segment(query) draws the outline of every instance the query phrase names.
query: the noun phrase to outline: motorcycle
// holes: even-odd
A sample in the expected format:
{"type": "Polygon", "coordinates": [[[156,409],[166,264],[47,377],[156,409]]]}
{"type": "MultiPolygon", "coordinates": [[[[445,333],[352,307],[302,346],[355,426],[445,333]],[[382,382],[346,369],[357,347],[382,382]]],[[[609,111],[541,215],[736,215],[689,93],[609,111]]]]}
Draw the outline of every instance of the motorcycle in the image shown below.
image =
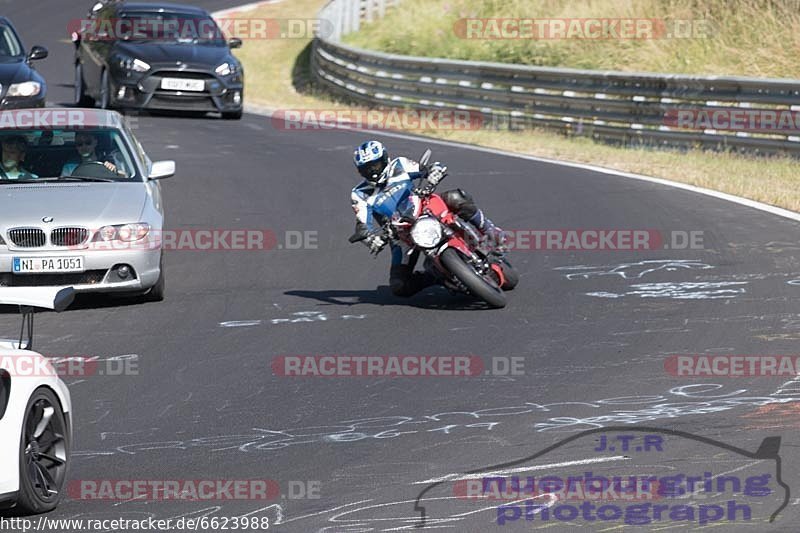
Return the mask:
{"type": "MultiPolygon", "coordinates": [[[[390,242],[400,241],[409,246],[408,254],[421,253],[425,255],[425,269],[438,278],[443,285],[452,291],[469,294],[485,302],[490,308],[503,308],[507,302],[504,291],[513,289],[519,278],[518,274],[508,261],[500,248],[486,243],[476,228],[455,213],[451,212],[441,196],[432,191],[422,194],[410,194],[383,227],[384,237],[390,242]]],[[[420,170],[426,175],[431,154],[428,148],[419,160],[420,170]]],[[[355,234],[350,239],[351,243],[366,239],[367,234],[355,234]]]]}

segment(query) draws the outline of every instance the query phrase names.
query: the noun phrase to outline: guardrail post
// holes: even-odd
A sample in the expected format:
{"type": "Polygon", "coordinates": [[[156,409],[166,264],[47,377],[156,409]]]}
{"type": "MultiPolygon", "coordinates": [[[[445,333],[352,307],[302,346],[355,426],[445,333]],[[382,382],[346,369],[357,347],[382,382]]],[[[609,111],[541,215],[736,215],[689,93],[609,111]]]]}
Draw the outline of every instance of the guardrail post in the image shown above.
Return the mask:
{"type": "Polygon", "coordinates": [[[362,0],[353,0],[352,21],[352,31],[356,32],[360,29],[361,11],[361,6],[362,0]]]}
{"type": "Polygon", "coordinates": [[[351,0],[338,0],[341,5],[342,17],[342,24],[340,37],[345,35],[350,32],[350,26],[351,18],[350,14],[351,4],[351,0]]]}
{"type": "Polygon", "coordinates": [[[365,9],[365,20],[368,22],[372,22],[374,19],[374,6],[373,1],[375,0],[366,0],[365,9]]]}

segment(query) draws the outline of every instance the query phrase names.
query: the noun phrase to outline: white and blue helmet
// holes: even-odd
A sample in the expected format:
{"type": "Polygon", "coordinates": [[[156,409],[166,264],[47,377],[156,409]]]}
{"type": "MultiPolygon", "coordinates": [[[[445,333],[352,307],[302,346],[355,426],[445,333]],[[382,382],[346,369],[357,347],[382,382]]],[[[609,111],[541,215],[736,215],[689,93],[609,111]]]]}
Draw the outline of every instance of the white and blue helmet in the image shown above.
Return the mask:
{"type": "Polygon", "coordinates": [[[388,152],[382,143],[374,140],[370,140],[357,147],[354,153],[354,163],[360,175],[373,184],[379,184],[387,178],[385,176],[381,179],[384,170],[388,164],[389,160],[388,152]]]}

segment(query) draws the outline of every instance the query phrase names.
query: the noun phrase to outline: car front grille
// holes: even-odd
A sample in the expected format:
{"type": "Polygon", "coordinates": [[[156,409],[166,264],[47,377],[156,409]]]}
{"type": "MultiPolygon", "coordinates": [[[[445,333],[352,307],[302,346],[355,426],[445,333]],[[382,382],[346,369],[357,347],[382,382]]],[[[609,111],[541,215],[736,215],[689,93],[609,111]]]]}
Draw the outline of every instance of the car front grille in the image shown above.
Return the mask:
{"type": "Polygon", "coordinates": [[[90,270],[82,273],[44,274],[16,275],[5,273],[0,275],[0,287],[22,287],[45,286],[72,285],[93,285],[102,282],[107,270],[90,270]]]}
{"type": "Polygon", "coordinates": [[[77,246],[83,244],[88,238],[89,231],[85,228],[77,227],[65,227],[53,229],[50,235],[51,244],[57,246],[77,246]]]}
{"type": "Polygon", "coordinates": [[[46,241],[44,231],[37,228],[15,228],[9,230],[8,235],[11,242],[16,246],[22,248],[35,248],[44,246],[46,241]]]}
{"type": "Polygon", "coordinates": [[[166,109],[192,111],[216,111],[217,109],[212,99],[207,96],[171,96],[159,93],[156,93],[150,101],[149,107],[153,109],[166,109]]]}

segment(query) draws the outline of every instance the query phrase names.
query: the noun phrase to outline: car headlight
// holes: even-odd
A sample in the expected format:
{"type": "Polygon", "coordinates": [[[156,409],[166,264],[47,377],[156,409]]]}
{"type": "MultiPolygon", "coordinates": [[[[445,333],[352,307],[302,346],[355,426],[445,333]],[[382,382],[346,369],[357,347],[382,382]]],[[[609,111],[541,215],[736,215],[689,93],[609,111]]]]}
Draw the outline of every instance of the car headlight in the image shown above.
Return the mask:
{"type": "Polygon", "coordinates": [[[432,217],[421,217],[414,225],[411,230],[411,236],[414,243],[423,248],[430,248],[436,246],[442,239],[443,234],[441,222],[432,217]]]}
{"type": "Polygon", "coordinates": [[[217,67],[215,70],[216,73],[222,76],[228,76],[236,72],[237,68],[235,64],[225,62],[217,67]]]}
{"type": "Polygon", "coordinates": [[[129,242],[143,239],[150,232],[150,225],[147,223],[133,223],[129,224],[104,226],[99,229],[93,241],[112,241],[116,240],[129,242]]]}
{"type": "Polygon", "coordinates": [[[17,83],[10,85],[7,96],[12,97],[30,97],[38,95],[41,91],[41,85],[39,82],[31,81],[26,81],[28,82],[17,83]]]}
{"type": "Polygon", "coordinates": [[[137,72],[142,73],[147,72],[151,68],[149,64],[137,58],[119,57],[118,62],[119,67],[125,70],[137,72]]]}

